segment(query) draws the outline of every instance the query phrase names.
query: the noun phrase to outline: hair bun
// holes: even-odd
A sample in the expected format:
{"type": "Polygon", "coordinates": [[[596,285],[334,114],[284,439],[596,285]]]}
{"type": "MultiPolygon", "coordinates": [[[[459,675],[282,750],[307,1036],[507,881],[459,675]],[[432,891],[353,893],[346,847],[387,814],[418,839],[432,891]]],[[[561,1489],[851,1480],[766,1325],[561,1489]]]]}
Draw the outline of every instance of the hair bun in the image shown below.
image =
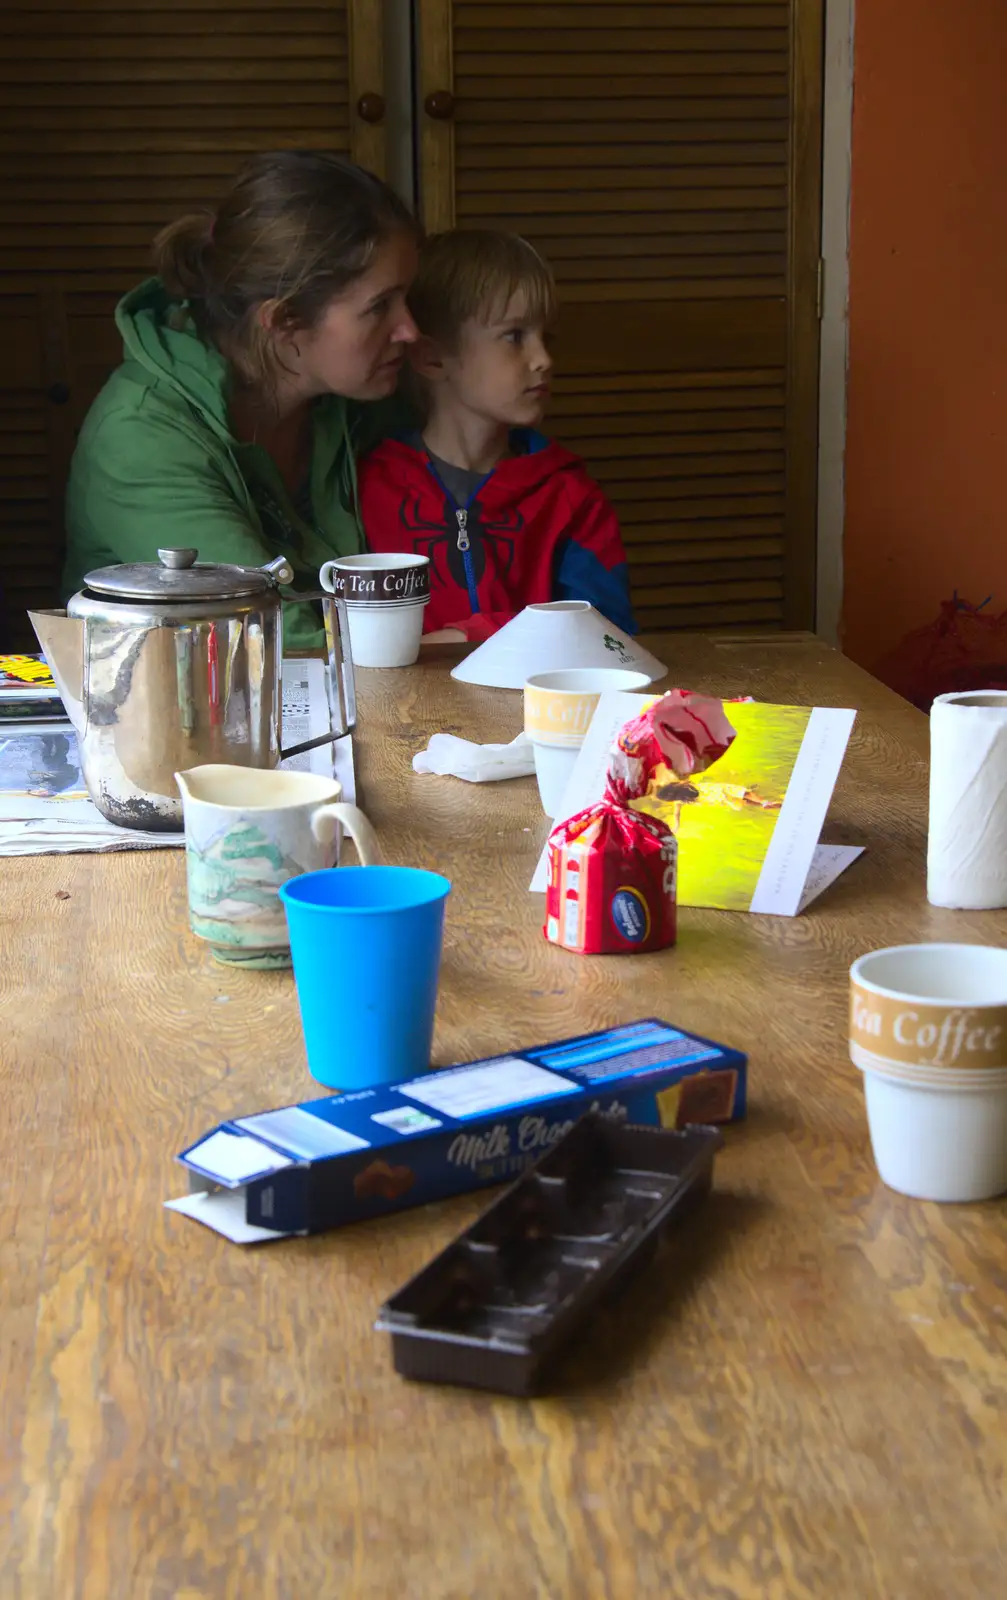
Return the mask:
{"type": "Polygon", "coordinates": [[[186,300],[205,299],[210,291],[211,283],[207,268],[207,258],[213,244],[215,217],[210,213],[188,213],[169,224],[157,234],[153,246],[153,267],[172,297],[186,300]]]}

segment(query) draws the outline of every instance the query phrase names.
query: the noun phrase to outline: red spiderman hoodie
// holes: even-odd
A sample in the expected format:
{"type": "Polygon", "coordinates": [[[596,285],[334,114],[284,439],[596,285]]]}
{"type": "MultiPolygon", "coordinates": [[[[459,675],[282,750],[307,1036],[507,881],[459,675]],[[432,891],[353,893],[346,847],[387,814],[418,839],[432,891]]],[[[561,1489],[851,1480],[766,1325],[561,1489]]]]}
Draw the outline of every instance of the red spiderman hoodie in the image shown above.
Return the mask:
{"type": "Polygon", "coordinates": [[[370,551],[429,555],[431,596],[424,618],[424,632],[457,627],[473,642],[485,639],[529,604],[572,598],[586,600],[627,634],[637,632],[629,598],[627,567],[616,514],[578,456],[534,431],[513,430],[511,455],[480,481],[466,504],[458,504],[418,437],[385,440],[360,462],[358,470],[362,522],[370,551]]]}

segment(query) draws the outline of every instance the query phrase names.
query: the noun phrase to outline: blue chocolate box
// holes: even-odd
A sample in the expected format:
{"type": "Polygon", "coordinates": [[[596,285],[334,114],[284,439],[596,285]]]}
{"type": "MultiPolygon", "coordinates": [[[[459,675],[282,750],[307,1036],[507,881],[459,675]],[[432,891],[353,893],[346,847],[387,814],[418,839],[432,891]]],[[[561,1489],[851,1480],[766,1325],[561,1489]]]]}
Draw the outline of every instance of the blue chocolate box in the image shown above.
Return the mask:
{"type": "Polygon", "coordinates": [[[225,1122],[181,1153],[179,1159],[189,1170],[191,1195],[168,1204],[242,1243],[316,1232],[511,1180],[532,1164],[588,1110],[631,1122],[669,1127],[733,1121],[745,1115],[747,1059],[743,1054],[653,1018],[607,1030],[428,1073],[405,1082],[325,1097],[225,1122]]]}

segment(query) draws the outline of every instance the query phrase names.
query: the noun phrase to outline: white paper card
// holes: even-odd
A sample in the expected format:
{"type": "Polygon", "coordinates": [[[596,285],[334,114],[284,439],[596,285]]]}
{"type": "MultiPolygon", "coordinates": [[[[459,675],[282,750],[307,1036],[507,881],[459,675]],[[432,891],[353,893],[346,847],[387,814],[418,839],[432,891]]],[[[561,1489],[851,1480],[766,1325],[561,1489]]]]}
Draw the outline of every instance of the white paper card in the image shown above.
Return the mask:
{"type": "Polygon", "coordinates": [[[794,916],[799,912],[812,863],[856,715],[855,711],[830,708],[813,708],[750,907],[754,913],[794,916]]]}
{"type": "MultiPolygon", "coordinates": [[[[840,852],[818,860],[819,838],[857,712],[847,709],[813,708],[749,909],[764,914],[794,916],[831,883],[860,852],[863,847],[827,847],[840,852]],[[808,894],[809,880],[818,887],[808,894]]],[[[598,800],[604,792],[609,752],[622,726],[658,697],[622,692],[602,695],[565,792],[557,819],[571,816],[598,800]]],[[[529,889],[544,894],[548,876],[548,844],[544,845],[529,889]]]]}
{"type": "Polygon", "coordinates": [[[815,900],[858,858],[864,853],[864,846],[840,846],[819,844],[815,851],[798,912],[802,912],[815,900]]]}

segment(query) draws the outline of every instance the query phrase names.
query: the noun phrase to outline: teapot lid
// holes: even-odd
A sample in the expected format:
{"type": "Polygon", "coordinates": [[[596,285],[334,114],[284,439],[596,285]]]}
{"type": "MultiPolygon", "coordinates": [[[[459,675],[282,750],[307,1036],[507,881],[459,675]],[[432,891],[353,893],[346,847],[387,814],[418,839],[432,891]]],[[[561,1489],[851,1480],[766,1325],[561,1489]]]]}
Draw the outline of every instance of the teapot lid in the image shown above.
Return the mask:
{"type": "Polygon", "coordinates": [[[87,589],[122,600],[183,601],[239,598],[262,593],[293,581],[293,570],[284,558],[278,558],[261,568],[199,562],[196,548],[159,548],[157,562],[111,565],[88,573],[83,580],[87,589]]]}

